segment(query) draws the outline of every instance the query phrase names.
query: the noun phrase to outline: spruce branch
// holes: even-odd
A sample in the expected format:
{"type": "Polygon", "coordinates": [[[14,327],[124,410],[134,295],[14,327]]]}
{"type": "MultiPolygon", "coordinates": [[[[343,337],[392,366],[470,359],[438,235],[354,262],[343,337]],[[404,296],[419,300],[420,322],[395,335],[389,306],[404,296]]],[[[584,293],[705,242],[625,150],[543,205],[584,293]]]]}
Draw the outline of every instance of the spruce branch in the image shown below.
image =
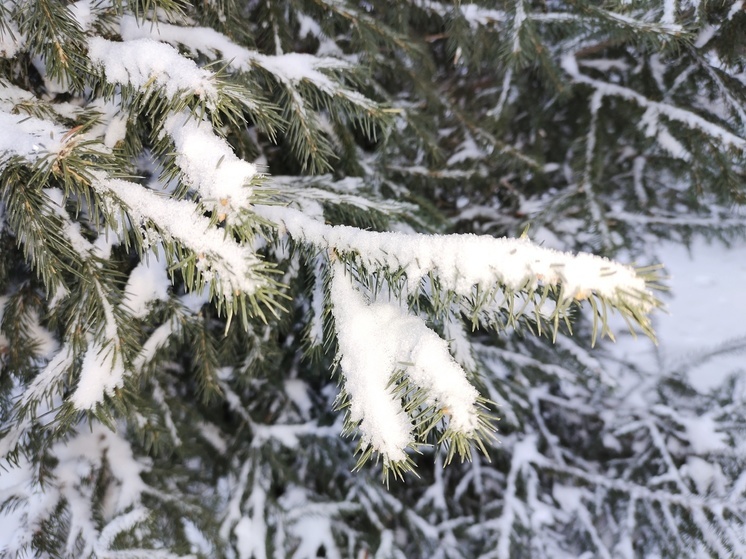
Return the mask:
{"type": "Polygon", "coordinates": [[[611,306],[634,321],[647,333],[652,332],[646,315],[660,304],[650,290],[647,281],[655,281],[653,276],[639,276],[632,268],[614,263],[606,259],[585,254],[575,256],[537,247],[525,239],[498,239],[468,235],[454,235],[448,236],[369,232],[343,226],[328,226],[289,207],[257,206],[256,211],[298,242],[305,242],[346,256],[366,269],[388,269],[392,274],[402,270],[404,293],[417,294],[421,281],[430,273],[436,274],[443,288],[465,298],[473,296],[475,288],[491,294],[496,285],[510,292],[527,291],[532,299],[539,296],[541,286],[560,289],[554,317],[560,317],[565,307],[575,302],[597,299],[599,303],[611,306]],[[479,259],[468,258],[469,254],[481,254],[479,259]]]}

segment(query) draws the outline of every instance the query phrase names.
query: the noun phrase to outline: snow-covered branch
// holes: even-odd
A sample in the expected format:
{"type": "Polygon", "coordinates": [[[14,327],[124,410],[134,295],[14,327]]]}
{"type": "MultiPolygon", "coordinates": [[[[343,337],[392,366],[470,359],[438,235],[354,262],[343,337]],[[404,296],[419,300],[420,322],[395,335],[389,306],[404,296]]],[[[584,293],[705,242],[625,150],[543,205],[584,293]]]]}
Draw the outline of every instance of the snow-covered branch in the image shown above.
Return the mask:
{"type": "Polygon", "coordinates": [[[352,422],[360,425],[364,450],[369,445],[382,454],[387,462],[402,462],[406,460],[405,448],[415,446],[410,419],[402,406],[401,397],[392,381],[397,370],[403,370],[406,380],[423,392],[422,404],[427,408],[434,408],[447,416],[449,429],[471,439],[480,428],[480,419],[477,407],[479,396],[475,388],[467,381],[465,372],[454,360],[449,351],[446,341],[429,329],[421,319],[406,312],[397,305],[383,302],[366,303],[363,297],[352,285],[343,265],[338,262],[334,264],[331,294],[341,367],[345,377],[344,388],[350,399],[349,415],[352,422]]]}
{"type": "Polygon", "coordinates": [[[616,306],[633,308],[644,314],[658,305],[644,278],[628,266],[586,253],[574,255],[540,247],[523,238],[513,239],[471,235],[432,235],[366,231],[351,227],[328,225],[289,207],[256,206],[257,213],[275,223],[295,240],[342,253],[353,253],[366,267],[405,271],[409,291],[414,293],[427,274],[435,274],[442,287],[464,297],[472,296],[474,287],[490,292],[497,284],[513,292],[545,286],[561,286],[564,299],[584,300],[594,294],[608,300],[616,306]]]}
{"type": "Polygon", "coordinates": [[[155,229],[168,240],[174,240],[197,255],[196,265],[205,280],[215,282],[223,296],[229,297],[242,293],[252,295],[267,284],[260,271],[263,264],[251,246],[238,243],[212,224],[211,220],[200,215],[199,207],[196,203],[186,200],[178,200],[158,194],[135,183],[118,179],[110,179],[104,173],[96,172],[92,187],[112,204],[110,210],[124,210],[133,223],[155,229]]]}

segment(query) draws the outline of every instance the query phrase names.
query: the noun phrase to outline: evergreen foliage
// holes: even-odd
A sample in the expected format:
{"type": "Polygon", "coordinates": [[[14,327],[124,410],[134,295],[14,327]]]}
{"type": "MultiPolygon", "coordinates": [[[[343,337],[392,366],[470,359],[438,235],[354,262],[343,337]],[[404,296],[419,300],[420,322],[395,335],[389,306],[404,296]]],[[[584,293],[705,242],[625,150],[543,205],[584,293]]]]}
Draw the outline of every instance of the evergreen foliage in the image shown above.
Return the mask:
{"type": "Polygon", "coordinates": [[[520,0],[480,2],[311,0],[243,1],[1,0],[0,15],[0,440],[2,524],[15,526],[1,557],[356,557],[405,558],[746,557],[746,388],[742,374],[708,395],[689,387],[685,370],[646,371],[591,344],[627,329],[650,335],[661,277],[651,246],[657,237],[687,242],[698,234],[732,241],[745,225],[731,209],[744,201],[746,126],[746,6],[743,1],[649,0],[520,0]],[[647,265],[635,268],[604,257],[647,265]]]}

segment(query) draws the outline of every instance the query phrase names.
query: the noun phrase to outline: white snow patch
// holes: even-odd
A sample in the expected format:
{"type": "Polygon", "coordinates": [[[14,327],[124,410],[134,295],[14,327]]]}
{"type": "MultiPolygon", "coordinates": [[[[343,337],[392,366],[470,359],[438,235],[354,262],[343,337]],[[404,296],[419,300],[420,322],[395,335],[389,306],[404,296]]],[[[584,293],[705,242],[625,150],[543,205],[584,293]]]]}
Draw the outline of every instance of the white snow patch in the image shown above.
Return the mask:
{"type": "Polygon", "coordinates": [[[313,516],[309,515],[301,518],[293,524],[291,530],[294,536],[298,538],[300,542],[296,550],[292,556],[292,559],[302,559],[318,557],[319,549],[323,547],[325,553],[324,557],[331,559],[341,559],[341,555],[338,549],[332,532],[329,518],[324,516],[313,516]]]}
{"type": "Polygon", "coordinates": [[[686,439],[690,444],[695,453],[700,454],[706,454],[712,452],[726,451],[732,447],[728,443],[726,434],[718,431],[719,424],[709,415],[703,415],[703,416],[692,418],[677,417],[678,421],[683,422],[687,435],[686,439]]]}
{"type": "Polygon", "coordinates": [[[333,313],[341,358],[340,363],[345,377],[344,386],[350,397],[350,419],[359,423],[364,443],[372,446],[388,460],[397,461],[406,459],[405,448],[412,443],[412,424],[388,385],[391,377],[399,369],[404,369],[411,383],[428,392],[427,404],[445,410],[449,417],[449,426],[457,432],[471,434],[477,427],[476,401],[478,396],[476,389],[466,380],[466,374],[449,353],[447,342],[427,327],[420,318],[408,314],[396,305],[383,302],[366,303],[361,293],[354,288],[342,265],[335,264],[331,291],[333,313]]]}
{"type": "Polygon", "coordinates": [[[115,349],[111,343],[105,346],[89,338],[89,344],[82,362],[79,380],[77,387],[71,396],[70,401],[79,409],[90,409],[102,400],[105,394],[111,395],[115,389],[122,386],[125,373],[125,370],[120,353],[115,349]]]}
{"type": "Polygon", "coordinates": [[[176,161],[184,174],[187,183],[198,189],[206,201],[211,201],[223,215],[223,219],[230,219],[237,210],[249,207],[252,190],[249,185],[257,173],[256,166],[235,156],[231,147],[225,140],[216,136],[211,125],[206,122],[197,119],[190,113],[186,111],[169,117],[164,124],[164,130],[172,139],[177,152],[176,161]]]}
{"type": "Polygon", "coordinates": [[[15,22],[9,19],[5,19],[6,29],[0,31],[0,55],[6,58],[12,58],[25,47],[26,39],[24,36],[19,30],[15,22]]]}
{"type": "Polygon", "coordinates": [[[96,19],[92,10],[92,3],[88,0],[80,0],[69,5],[68,4],[68,9],[80,27],[82,31],[86,32],[90,29],[92,24],[96,19]]]}
{"type": "Polygon", "coordinates": [[[690,383],[699,391],[705,393],[721,384],[728,375],[744,370],[743,351],[720,351],[727,346],[737,347],[746,337],[742,317],[746,315],[746,297],[742,296],[743,286],[746,282],[746,246],[739,244],[729,247],[698,239],[688,248],[674,241],[662,243],[656,252],[670,278],[667,282],[672,298],[666,301],[667,313],[656,314],[653,324],[660,344],[657,348],[642,340],[634,340],[624,335],[619,337],[616,345],[606,347],[624,358],[630,358],[649,371],[663,370],[667,372],[684,369],[690,383]]]}
{"type": "Polygon", "coordinates": [[[714,464],[696,456],[689,456],[685,464],[682,468],[682,473],[686,474],[694,483],[698,493],[705,496],[710,490],[719,495],[723,494],[725,478],[719,464],[714,464]]]}
{"type": "Polygon", "coordinates": [[[201,436],[217,450],[221,455],[228,451],[228,446],[219,429],[215,425],[201,421],[197,426],[201,436]]]}
{"type": "Polygon", "coordinates": [[[568,512],[573,512],[582,507],[583,492],[580,488],[576,487],[567,486],[559,484],[554,484],[552,491],[552,496],[562,509],[568,512]]]}
{"type": "Polygon", "coordinates": [[[310,398],[308,386],[304,381],[297,379],[289,379],[284,382],[284,388],[285,392],[288,397],[298,409],[301,415],[304,419],[308,419],[310,416],[310,412],[313,407],[313,404],[310,398]]]}
{"type": "Polygon", "coordinates": [[[167,270],[166,258],[161,248],[155,252],[147,253],[130,274],[126,285],[122,304],[132,311],[132,315],[137,318],[142,318],[146,316],[150,309],[151,304],[155,301],[167,301],[169,297],[169,290],[171,283],[167,270]]]}
{"type": "Polygon", "coordinates": [[[10,114],[5,112],[0,112],[0,128],[3,132],[0,136],[0,154],[13,154],[34,162],[48,155],[59,152],[63,144],[62,139],[67,132],[65,128],[54,123],[25,115],[10,114]]]}
{"type": "Polygon", "coordinates": [[[213,81],[213,74],[206,70],[199,68],[196,63],[183,56],[172,46],[149,39],[140,39],[122,42],[114,42],[98,37],[91,37],[88,42],[88,54],[91,61],[103,68],[107,82],[123,85],[128,85],[141,90],[154,83],[161,87],[167,96],[172,98],[184,92],[190,92],[205,99],[209,107],[213,108],[218,98],[218,93],[213,81]]]}

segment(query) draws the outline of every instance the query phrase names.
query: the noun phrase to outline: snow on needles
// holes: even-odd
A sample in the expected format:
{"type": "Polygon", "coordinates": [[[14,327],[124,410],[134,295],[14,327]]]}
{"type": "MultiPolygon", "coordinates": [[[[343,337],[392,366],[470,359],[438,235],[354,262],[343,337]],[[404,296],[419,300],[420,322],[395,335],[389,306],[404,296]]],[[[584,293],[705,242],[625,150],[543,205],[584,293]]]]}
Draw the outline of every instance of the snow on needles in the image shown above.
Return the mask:
{"type": "Polygon", "coordinates": [[[125,374],[125,370],[121,355],[111,344],[106,347],[89,337],[89,346],[86,352],[81,366],[78,384],[70,399],[76,408],[81,410],[90,409],[102,401],[104,394],[112,394],[114,390],[122,385],[125,374]]]}
{"type": "Polygon", "coordinates": [[[63,138],[67,130],[62,127],[41,119],[24,115],[11,114],[4,112],[0,112],[0,128],[3,132],[0,136],[0,154],[13,154],[24,158],[30,161],[35,162],[51,153],[57,153],[61,148],[63,138]]]}
{"type": "Polygon", "coordinates": [[[329,77],[326,72],[349,71],[354,69],[355,65],[349,61],[332,56],[316,56],[305,53],[290,53],[271,56],[262,54],[238,45],[225,36],[210,28],[198,27],[183,27],[161,22],[156,26],[139,22],[133,16],[124,16],[120,22],[121,36],[126,40],[158,40],[173,44],[181,44],[195,55],[200,54],[212,56],[219,54],[229,67],[244,72],[250,71],[256,67],[261,68],[272,75],[283,84],[292,88],[303,82],[310,84],[329,95],[340,97],[367,110],[375,106],[372,101],[358,92],[343,85],[343,83],[329,77]]]}
{"type": "Polygon", "coordinates": [[[206,279],[217,281],[223,295],[229,296],[235,292],[253,294],[267,283],[257,269],[262,262],[250,246],[241,244],[226,235],[224,231],[213,226],[208,218],[201,215],[197,204],[187,200],[176,200],[166,196],[162,196],[138,184],[118,179],[111,179],[101,172],[93,172],[95,179],[92,186],[104,196],[112,196],[126,207],[127,211],[135,222],[153,222],[166,234],[197,254],[197,267],[206,279]]]}
{"type": "Polygon", "coordinates": [[[88,54],[91,61],[103,67],[106,78],[109,82],[124,85],[128,84],[138,89],[144,89],[153,81],[163,88],[167,97],[173,97],[184,91],[191,91],[206,100],[208,107],[212,108],[218,98],[218,92],[212,80],[212,73],[198,67],[196,63],[182,56],[172,46],[149,39],[141,39],[124,42],[114,42],[98,37],[93,37],[88,40],[88,54]]]}
{"type": "Polygon", "coordinates": [[[340,85],[329,79],[321,70],[341,70],[350,68],[350,64],[341,59],[330,57],[319,57],[303,53],[293,53],[271,56],[261,54],[238,45],[225,36],[210,28],[198,27],[183,27],[161,22],[156,26],[141,23],[131,16],[126,16],[121,19],[120,28],[122,37],[126,40],[138,41],[155,39],[171,43],[183,43],[194,54],[200,53],[205,54],[221,53],[230,67],[243,71],[249,71],[254,66],[258,66],[273,74],[281,81],[287,83],[297,83],[304,80],[312,83],[325,92],[332,94],[340,85]]]}
{"type": "Polygon", "coordinates": [[[391,376],[398,370],[404,369],[409,380],[428,394],[424,404],[448,411],[450,429],[466,435],[472,434],[478,426],[477,401],[479,392],[466,380],[466,374],[449,353],[447,342],[427,327],[420,318],[409,314],[396,305],[383,302],[366,303],[361,293],[354,288],[341,263],[336,263],[334,267],[331,295],[335,325],[341,358],[340,363],[345,379],[344,386],[350,397],[350,420],[360,423],[363,442],[371,446],[389,461],[401,461],[406,459],[405,449],[413,442],[411,423],[390,383],[391,376]]]}
{"type": "MultiPolygon", "coordinates": [[[[219,210],[222,220],[230,221],[234,215],[249,206],[252,192],[250,185],[256,174],[256,166],[237,157],[228,143],[216,135],[211,125],[185,110],[171,115],[165,121],[163,131],[173,140],[176,153],[176,161],[183,173],[185,182],[198,191],[205,201],[213,203],[219,210]]],[[[146,38],[136,39],[119,43],[93,37],[89,42],[89,55],[93,63],[103,67],[106,79],[112,83],[144,89],[153,82],[161,87],[165,95],[172,98],[186,91],[205,99],[208,108],[214,108],[219,97],[212,73],[197,66],[195,62],[183,56],[172,46],[146,38]]]]}
{"type": "Polygon", "coordinates": [[[356,252],[367,267],[387,267],[392,270],[404,269],[409,287],[412,292],[429,273],[435,273],[442,287],[465,297],[471,296],[475,286],[488,291],[498,283],[512,291],[544,285],[562,285],[564,297],[581,300],[595,294],[618,306],[628,306],[646,313],[655,308],[655,298],[643,279],[629,266],[587,253],[571,254],[537,246],[527,239],[498,238],[469,234],[445,235],[412,234],[396,232],[372,232],[346,226],[331,226],[310,218],[301,212],[290,207],[255,206],[257,213],[279,225],[293,238],[325,248],[332,248],[340,252],[356,252]]]}
{"type": "Polygon", "coordinates": [[[170,116],[165,122],[164,129],[173,140],[177,152],[176,162],[182,171],[186,180],[207,200],[219,205],[220,211],[227,220],[238,210],[249,206],[252,190],[248,185],[256,174],[256,166],[235,156],[228,142],[215,135],[212,127],[209,123],[198,120],[187,111],[170,116]]]}

